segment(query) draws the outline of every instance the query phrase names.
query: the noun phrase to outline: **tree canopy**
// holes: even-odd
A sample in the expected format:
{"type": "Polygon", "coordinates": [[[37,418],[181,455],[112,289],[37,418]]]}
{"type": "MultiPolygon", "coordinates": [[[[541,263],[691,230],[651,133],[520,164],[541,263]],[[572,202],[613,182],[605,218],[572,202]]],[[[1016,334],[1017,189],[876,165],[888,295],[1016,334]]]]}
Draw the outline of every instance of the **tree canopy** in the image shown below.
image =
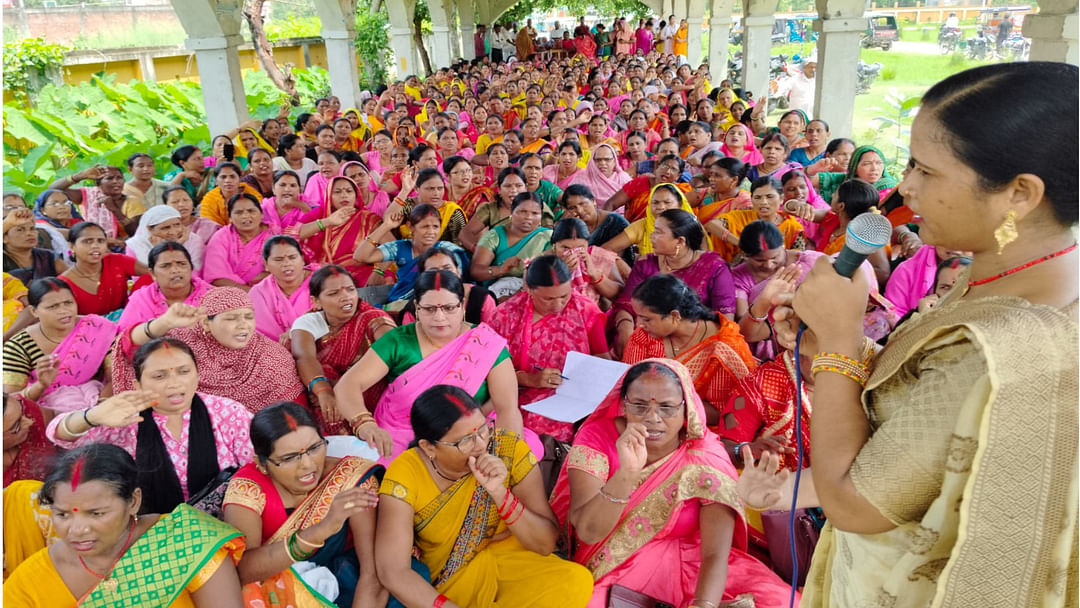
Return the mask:
{"type": "Polygon", "coordinates": [[[573,15],[584,15],[588,12],[603,15],[613,15],[643,17],[649,16],[651,12],[647,6],[637,0],[521,0],[496,20],[500,24],[507,24],[513,22],[522,22],[534,13],[545,13],[553,9],[562,9],[573,15]]]}

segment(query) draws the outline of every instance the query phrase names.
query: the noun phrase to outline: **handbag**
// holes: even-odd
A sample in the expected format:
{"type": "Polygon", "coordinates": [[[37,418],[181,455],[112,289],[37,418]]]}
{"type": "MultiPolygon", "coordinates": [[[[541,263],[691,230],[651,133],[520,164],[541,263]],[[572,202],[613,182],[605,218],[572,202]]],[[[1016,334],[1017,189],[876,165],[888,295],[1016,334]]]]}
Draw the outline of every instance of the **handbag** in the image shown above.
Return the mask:
{"type": "Polygon", "coordinates": [[[791,537],[789,524],[791,511],[766,511],[760,513],[763,527],[773,568],[785,581],[791,581],[793,573],[791,547],[794,542],[798,563],[798,581],[797,586],[802,587],[805,583],[812,556],[820,535],[820,531],[824,524],[824,515],[820,509],[798,509],[794,512],[795,520],[795,536],[791,537]]]}
{"type": "Polygon", "coordinates": [[[615,584],[611,586],[609,590],[607,608],[675,608],[672,604],[658,600],[647,595],[633,590],[627,587],[615,584]]]}
{"type": "Polygon", "coordinates": [[[559,440],[549,434],[540,434],[540,438],[544,448],[544,455],[538,464],[544,484],[545,494],[550,497],[562,469],[563,463],[571,448],[571,444],[559,440]]]}
{"type": "Polygon", "coordinates": [[[202,489],[190,496],[187,504],[218,519],[222,518],[223,507],[222,505],[229,482],[239,467],[233,466],[220,471],[216,477],[202,489]]]}

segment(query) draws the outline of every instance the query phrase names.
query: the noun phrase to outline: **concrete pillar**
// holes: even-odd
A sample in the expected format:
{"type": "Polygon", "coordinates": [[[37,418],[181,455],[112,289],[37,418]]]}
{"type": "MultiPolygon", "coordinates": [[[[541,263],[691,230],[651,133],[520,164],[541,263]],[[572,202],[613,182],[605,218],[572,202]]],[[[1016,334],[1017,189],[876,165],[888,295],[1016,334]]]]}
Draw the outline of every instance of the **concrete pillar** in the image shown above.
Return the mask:
{"type": "Polygon", "coordinates": [[[1074,2],[1072,14],[1047,14],[1043,13],[1025,16],[1022,31],[1024,36],[1032,39],[1029,59],[1033,61],[1050,61],[1065,62],[1076,65],[1080,62],[1078,55],[1078,30],[1080,26],[1074,2]]]}
{"type": "Polygon", "coordinates": [[[156,82],[156,75],[153,57],[150,53],[139,53],[139,62],[142,80],[151,83],[156,82]]]}
{"type": "Polygon", "coordinates": [[[390,24],[391,46],[394,54],[393,69],[398,79],[402,79],[409,74],[418,73],[421,64],[417,62],[412,33],[412,20],[415,4],[411,2],[396,1],[386,2],[390,24]]]}
{"type": "Polygon", "coordinates": [[[315,7],[322,24],[322,37],[325,43],[331,89],[332,94],[338,96],[343,107],[357,107],[359,100],[358,67],[355,44],[355,22],[356,0],[315,0],[315,7]]]}
{"type": "MultiPolygon", "coordinates": [[[[687,60],[691,67],[695,69],[702,63],[702,42],[703,20],[705,14],[706,4],[705,0],[688,0],[685,4],[686,17],[688,25],[687,60]]],[[[677,14],[677,17],[681,18],[681,16],[677,14]]]]}
{"type": "Polygon", "coordinates": [[[743,21],[744,31],[743,54],[743,78],[742,85],[743,89],[752,91],[756,97],[768,92],[769,82],[769,62],[771,54],[771,35],[774,18],[771,13],[767,15],[752,15],[744,17],[743,21]]]}
{"type": "Polygon", "coordinates": [[[460,32],[462,52],[462,57],[468,60],[475,59],[475,53],[474,38],[476,30],[475,24],[476,16],[475,11],[473,7],[472,0],[457,0],[457,13],[460,24],[460,32]]]}
{"type": "Polygon", "coordinates": [[[171,4],[187,34],[186,48],[194,51],[199,71],[208,126],[212,135],[226,132],[247,121],[249,117],[237,49],[243,41],[240,35],[242,0],[171,0],[171,4]]]}
{"type": "Polygon", "coordinates": [[[452,50],[450,34],[450,24],[449,20],[450,4],[453,0],[427,0],[432,23],[432,43],[428,48],[433,70],[449,66],[456,56],[452,50]]]}
{"type": "Polygon", "coordinates": [[[861,33],[866,29],[866,21],[863,16],[844,18],[821,19],[815,21],[815,29],[820,33],[817,45],[818,63],[816,81],[814,116],[824,120],[830,125],[831,137],[850,137],[851,133],[857,77],[856,66],[859,58],[861,33]]]}
{"type": "Polygon", "coordinates": [[[712,75],[717,84],[727,76],[728,62],[728,42],[733,21],[731,16],[733,5],[732,0],[712,0],[711,13],[709,23],[710,27],[709,44],[709,61],[712,75]]]}
{"type": "Polygon", "coordinates": [[[195,53],[207,117],[207,123],[212,136],[226,132],[247,121],[249,117],[237,49],[244,41],[238,34],[226,37],[188,38],[185,44],[187,48],[195,53]]]}

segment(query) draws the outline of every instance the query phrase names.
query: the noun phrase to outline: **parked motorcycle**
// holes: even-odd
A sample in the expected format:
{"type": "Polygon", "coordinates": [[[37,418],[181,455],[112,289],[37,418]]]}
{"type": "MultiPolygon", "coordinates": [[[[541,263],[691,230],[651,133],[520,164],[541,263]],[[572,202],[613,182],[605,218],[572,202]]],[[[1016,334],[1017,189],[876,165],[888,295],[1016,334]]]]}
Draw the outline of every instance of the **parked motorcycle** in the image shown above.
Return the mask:
{"type": "Polygon", "coordinates": [[[1029,57],[1031,43],[1029,39],[1025,38],[1020,34],[1014,34],[1003,42],[1002,47],[1002,54],[1004,59],[1006,55],[1013,61],[1027,61],[1029,57]]]}
{"type": "Polygon", "coordinates": [[[967,58],[975,60],[984,60],[988,58],[993,50],[994,46],[994,42],[988,37],[987,37],[983,28],[979,28],[975,36],[966,40],[966,46],[967,58]]]}
{"type": "Polygon", "coordinates": [[[961,39],[961,31],[957,28],[950,28],[942,27],[938,39],[939,48],[942,54],[949,54],[955,51],[961,39]]]}
{"type": "Polygon", "coordinates": [[[881,73],[882,65],[880,62],[876,62],[868,64],[860,59],[856,68],[857,74],[856,95],[868,93],[873,83],[881,73]]]}

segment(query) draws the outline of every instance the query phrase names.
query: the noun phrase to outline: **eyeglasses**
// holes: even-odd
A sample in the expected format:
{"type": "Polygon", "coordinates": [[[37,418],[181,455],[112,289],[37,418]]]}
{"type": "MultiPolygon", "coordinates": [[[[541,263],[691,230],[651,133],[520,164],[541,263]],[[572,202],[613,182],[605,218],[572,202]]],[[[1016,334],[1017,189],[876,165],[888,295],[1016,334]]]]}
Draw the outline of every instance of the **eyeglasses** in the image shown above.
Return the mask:
{"type": "Polygon", "coordinates": [[[455,304],[441,305],[416,305],[416,311],[429,315],[433,315],[437,312],[441,312],[447,315],[449,315],[461,308],[462,304],[460,302],[455,304]]]}
{"type": "Polygon", "coordinates": [[[44,204],[45,207],[61,207],[70,205],[71,201],[67,199],[63,200],[49,201],[44,204]]]}
{"type": "Polygon", "coordinates": [[[474,432],[463,437],[457,441],[453,442],[447,442],[436,440],[436,444],[457,448],[462,454],[469,454],[479,445],[486,446],[494,430],[494,422],[488,421],[474,432]]]}
{"type": "Polygon", "coordinates": [[[290,466],[298,464],[305,455],[313,457],[325,449],[328,444],[328,440],[322,438],[318,443],[314,444],[302,452],[286,454],[276,461],[268,457],[267,460],[276,466],[280,467],[285,466],[290,466]]]}
{"type": "MultiPolygon", "coordinates": [[[[624,399],[625,412],[630,415],[640,418],[646,418],[653,410],[653,406],[649,403],[631,402],[624,399]]],[[[655,406],[661,418],[676,418],[682,413],[685,403],[685,399],[677,404],[659,404],[655,406]]]]}

